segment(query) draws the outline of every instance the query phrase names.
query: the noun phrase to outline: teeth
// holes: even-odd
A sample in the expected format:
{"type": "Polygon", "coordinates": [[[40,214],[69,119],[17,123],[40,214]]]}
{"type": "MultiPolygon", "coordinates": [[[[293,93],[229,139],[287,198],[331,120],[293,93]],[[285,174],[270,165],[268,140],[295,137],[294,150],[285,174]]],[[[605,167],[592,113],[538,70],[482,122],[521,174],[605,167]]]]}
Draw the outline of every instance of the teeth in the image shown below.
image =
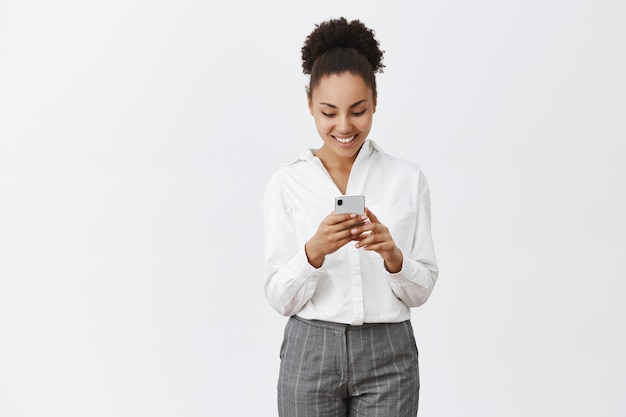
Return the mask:
{"type": "Polygon", "coordinates": [[[345,138],[342,138],[335,136],[335,139],[341,143],[345,143],[344,144],[351,142],[354,139],[356,135],[353,135],[353,136],[345,138]]]}

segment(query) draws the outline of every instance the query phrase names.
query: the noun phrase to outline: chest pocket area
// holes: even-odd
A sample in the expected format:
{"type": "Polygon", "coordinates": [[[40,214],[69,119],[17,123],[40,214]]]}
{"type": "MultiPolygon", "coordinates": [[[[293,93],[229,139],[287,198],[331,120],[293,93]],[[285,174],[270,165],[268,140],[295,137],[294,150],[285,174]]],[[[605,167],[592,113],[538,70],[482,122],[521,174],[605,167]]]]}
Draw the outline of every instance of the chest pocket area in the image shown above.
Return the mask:
{"type": "Polygon", "coordinates": [[[307,240],[311,238],[316,231],[319,224],[323,219],[323,217],[319,218],[315,218],[312,213],[305,212],[301,207],[294,207],[291,212],[291,216],[297,236],[299,246],[302,247],[307,240]]]}
{"type": "Polygon", "coordinates": [[[401,205],[377,205],[376,207],[372,207],[371,211],[376,215],[380,222],[388,228],[395,243],[403,252],[407,253],[411,252],[417,224],[417,211],[409,206],[401,205]]]}

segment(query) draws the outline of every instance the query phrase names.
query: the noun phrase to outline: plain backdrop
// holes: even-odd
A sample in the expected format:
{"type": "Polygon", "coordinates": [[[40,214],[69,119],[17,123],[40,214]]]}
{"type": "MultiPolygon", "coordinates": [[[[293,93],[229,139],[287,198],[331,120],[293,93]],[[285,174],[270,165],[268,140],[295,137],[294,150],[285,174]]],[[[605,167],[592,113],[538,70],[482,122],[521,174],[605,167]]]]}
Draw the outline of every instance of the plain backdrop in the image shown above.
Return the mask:
{"type": "Polygon", "coordinates": [[[386,151],[420,165],[431,185],[433,233],[441,275],[430,301],[412,313],[420,355],[422,383],[420,417],[626,416],[626,276],[623,265],[626,253],[626,76],[626,4],[622,0],[332,1],[303,2],[273,1],[1,1],[0,6],[0,413],[3,417],[276,416],[275,391],[284,318],[269,308],[263,292],[262,192],[269,176],[304,150],[322,144],[306,107],[305,76],[301,74],[300,48],[315,24],[333,17],[358,18],[374,29],[385,54],[386,71],[378,76],[379,100],[371,137],[386,151]]]}

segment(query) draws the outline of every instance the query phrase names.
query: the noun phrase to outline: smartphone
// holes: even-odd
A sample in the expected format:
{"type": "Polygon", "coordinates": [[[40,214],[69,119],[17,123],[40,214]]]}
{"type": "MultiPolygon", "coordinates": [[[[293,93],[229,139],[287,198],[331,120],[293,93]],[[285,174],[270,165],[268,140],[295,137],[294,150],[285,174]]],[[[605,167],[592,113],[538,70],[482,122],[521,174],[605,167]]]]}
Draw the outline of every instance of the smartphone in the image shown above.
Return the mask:
{"type": "Polygon", "coordinates": [[[362,195],[344,195],[335,198],[335,214],[352,213],[359,215],[364,214],[365,210],[365,197],[362,195]]]}

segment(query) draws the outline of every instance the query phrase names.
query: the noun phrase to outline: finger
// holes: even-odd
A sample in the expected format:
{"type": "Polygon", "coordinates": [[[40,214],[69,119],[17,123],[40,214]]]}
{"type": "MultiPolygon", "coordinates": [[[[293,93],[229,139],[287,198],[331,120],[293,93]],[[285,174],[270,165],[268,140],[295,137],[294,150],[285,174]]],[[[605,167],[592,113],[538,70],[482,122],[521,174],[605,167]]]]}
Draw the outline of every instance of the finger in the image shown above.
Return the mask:
{"type": "Polygon", "coordinates": [[[357,228],[365,224],[366,222],[367,216],[365,215],[359,216],[355,215],[342,222],[336,224],[339,225],[342,230],[346,229],[351,230],[355,228],[357,228]]]}
{"type": "Polygon", "coordinates": [[[345,239],[353,240],[361,234],[360,230],[360,226],[354,227],[354,225],[343,225],[343,227],[337,230],[333,233],[336,239],[342,239],[347,238],[345,239]]]}
{"type": "Polygon", "coordinates": [[[384,230],[380,233],[368,233],[366,232],[362,233],[353,240],[359,241],[359,246],[366,246],[370,247],[374,245],[381,245],[385,246],[387,243],[392,241],[391,236],[384,230]]]}
{"type": "Polygon", "coordinates": [[[367,208],[365,208],[365,212],[366,214],[369,218],[371,222],[376,223],[381,223],[375,214],[372,212],[367,208]]]}
{"type": "Polygon", "coordinates": [[[362,248],[365,250],[378,252],[382,252],[386,251],[390,249],[388,243],[386,242],[380,242],[370,243],[364,242],[361,242],[357,243],[357,248],[362,248]]]}
{"type": "Polygon", "coordinates": [[[370,234],[364,233],[363,234],[355,235],[352,236],[352,240],[359,243],[358,247],[359,246],[362,246],[366,244],[366,240],[370,234]]]}
{"type": "Polygon", "coordinates": [[[358,215],[354,213],[349,213],[337,214],[333,214],[327,217],[335,224],[345,222],[349,220],[353,220],[358,218],[359,216],[358,215]]]}
{"type": "Polygon", "coordinates": [[[373,231],[378,231],[375,229],[377,229],[382,225],[381,223],[377,221],[373,221],[366,213],[363,217],[365,219],[362,226],[364,231],[366,230],[373,231]]]}
{"type": "Polygon", "coordinates": [[[336,231],[342,230],[348,227],[347,223],[351,221],[354,223],[356,222],[356,215],[348,214],[338,214],[340,215],[331,214],[323,221],[331,230],[336,231]]]}
{"type": "Polygon", "coordinates": [[[349,235],[349,236],[341,238],[336,241],[337,249],[344,246],[345,245],[350,242],[353,241],[353,237],[349,235]]]}
{"type": "Polygon", "coordinates": [[[380,241],[376,236],[377,235],[369,233],[367,234],[362,234],[354,238],[357,242],[357,247],[368,247],[368,248],[381,242],[380,241]]]}
{"type": "Polygon", "coordinates": [[[374,224],[368,223],[359,223],[352,226],[349,230],[352,236],[352,240],[361,240],[365,237],[372,233],[375,228],[374,224]]]}

